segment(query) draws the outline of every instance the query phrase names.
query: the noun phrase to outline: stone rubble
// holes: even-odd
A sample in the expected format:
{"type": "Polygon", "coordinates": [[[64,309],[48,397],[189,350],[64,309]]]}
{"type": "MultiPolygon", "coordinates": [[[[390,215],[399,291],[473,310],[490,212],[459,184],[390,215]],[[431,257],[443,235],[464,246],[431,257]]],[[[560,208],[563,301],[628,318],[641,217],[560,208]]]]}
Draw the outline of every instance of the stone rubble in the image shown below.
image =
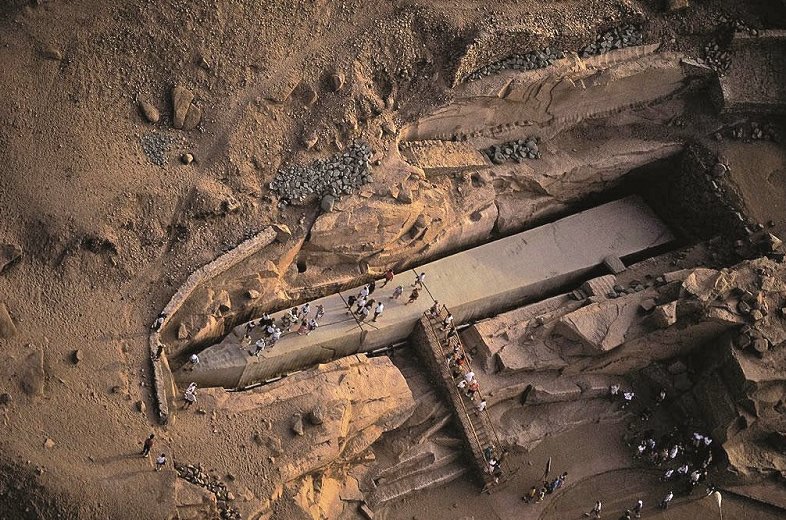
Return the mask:
{"type": "Polygon", "coordinates": [[[354,142],[343,152],[325,160],[316,160],[310,166],[290,165],[280,169],[269,186],[271,190],[276,192],[284,204],[295,201],[300,202],[312,197],[323,197],[327,195],[336,198],[344,194],[353,194],[357,188],[372,181],[370,160],[373,152],[369,145],[364,142],[354,142]]]}
{"type": "Polygon", "coordinates": [[[565,57],[565,53],[557,49],[553,49],[547,48],[540,50],[522,54],[514,54],[503,59],[484,66],[467,76],[465,81],[473,81],[506,70],[533,70],[547,67],[553,64],[554,61],[565,57]]]}
{"type": "Polygon", "coordinates": [[[215,495],[221,519],[232,520],[241,520],[242,517],[238,510],[228,505],[228,502],[234,499],[234,497],[220,480],[205,473],[200,464],[195,465],[187,464],[180,464],[176,462],[175,467],[179,477],[193,484],[203,487],[215,495]]]}
{"type": "Polygon", "coordinates": [[[596,41],[588,45],[579,51],[579,55],[584,58],[596,55],[604,54],[612,50],[621,49],[627,47],[639,45],[643,44],[643,35],[640,26],[634,25],[627,25],[620,27],[616,27],[597,36],[596,41]]]}
{"type": "Polygon", "coordinates": [[[481,151],[495,164],[502,164],[509,160],[513,160],[520,162],[525,159],[539,159],[541,155],[538,144],[538,139],[534,137],[528,137],[524,139],[520,139],[493,146],[481,151]]]}

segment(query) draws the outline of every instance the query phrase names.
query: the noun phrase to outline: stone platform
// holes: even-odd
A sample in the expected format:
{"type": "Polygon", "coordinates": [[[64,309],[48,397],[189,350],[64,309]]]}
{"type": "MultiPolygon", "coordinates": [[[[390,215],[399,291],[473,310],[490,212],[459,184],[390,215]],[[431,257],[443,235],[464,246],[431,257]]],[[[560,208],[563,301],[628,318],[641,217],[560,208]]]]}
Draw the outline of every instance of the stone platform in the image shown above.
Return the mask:
{"type": "Polygon", "coordinates": [[[426,273],[426,288],[416,302],[405,306],[416,271],[401,272],[383,289],[380,282],[371,297],[384,302],[385,311],[378,321],[359,323],[347,310],[344,299],[359,292],[359,288],[328,296],[311,302],[312,314],[318,304],[323,304],[326,312],[317,330],[305,337],[291,332],[257,358],[249,354],[253,346],[243,342],[245,325],[238,326],[221,342],[200,352],[200,365],[193,371],[179,371],[174,375],[180,383],[196,382],[200,386],[243,387],[340,357],[373,350],[406,340],[422,315],[433,303],[432,295],[453,312],[456,324],[494,315],[542,297],[566,284],[578,282],[600,267],[608,256],[624,258],[667,244],[674,239],[670,231],[640,198],[633,196],[605,204],[539,227],[434,261],[416,270],[426,273]],[[396,285],[405,286],[404,294],[398,301],[388,298],[396,285]]]}

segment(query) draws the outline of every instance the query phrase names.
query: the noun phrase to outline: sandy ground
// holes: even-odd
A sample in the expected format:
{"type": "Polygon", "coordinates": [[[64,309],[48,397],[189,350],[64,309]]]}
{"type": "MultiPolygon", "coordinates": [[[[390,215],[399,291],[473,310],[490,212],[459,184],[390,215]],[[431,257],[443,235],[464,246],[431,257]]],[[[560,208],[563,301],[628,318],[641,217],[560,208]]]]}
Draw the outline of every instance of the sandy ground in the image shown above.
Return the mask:
{"type": "MultiPolygon", "coordinates": [[[[156,424],[149,391],[150,375],[146,341],[150,323],[187,275],[268,222],[297,223],[301,210],[279,213],[265,187],[281,162],[303,161],[333,152],[355,134],[342,122],[354,114],[351,93],[330,93],[324,86],[325,75],[339,69],[351,74],[354,62],[374,63],[380,85],[398,84],[399,118],[409,119],[448,98],[443,70],[456,42],[490,25],[529,23],[543,2],[331,2],[311,0],[261,6],[254,2],[220,3],[188,0],[100,2],[5,2],[0,10],[0,202],[0,240],[23,246],[24,260],[0,276],[0,300],[7,305],[19,333],[1,342],[0,393],[10,393],[12,402],[0,408],[0,481],[25,485],[3,489],[9,518],[163,518],[171,512],[173,471],[154,472],[150,461],[136,456],[147,433],[155,431],[159,439],[155,449],[183,461],[198,463],[207,451],[219,464],[234,436],[216,436],[210,421],[189,420],[163,428],[156,424]],[[222,184],[241,202],[239,212],[181,224],[191,188],[203,180],[222,184]],[[187,133],[171,129],[169,91],[175,83],[194,89],[205,114],[199,129],[187,133]],[[154,134],[167,138],[164,167],[150,163],[139,140],[154,134]],[[31,353],[43,355],[43,395],[29,396],[20,387],[31,379],[31,353]],[[147,98],[163,112],[158,125],[144,123],[136,104],[147,98]],[[315,87],[320,99],[312,108],[290,94],[301,82],[315,87]],[[305,152],[300,142],[305,128],[318,128],[322,144],[305,152]],[[192,151],[197,160],[190,168],[179,164],[178,157],[192,151]],[[41,57],[50,46],[62,54],[60,61],[41,57]],[[401,81],[410,63],[423,65],[401,81]],[[71,359],[77,349],[84,355],[77,365],[71,359]]],[[[406,501],[388,513],[390,518],[518,517],[539,514],[516,500],[550,455],[576,478],[563,494],[543,506],[543,516],[579,513],[593,499],[592,483],[580,480],[592,471],[625,471],[627,461],[613,441],[616,426],[582,429],[548,441],[521,461],[515,481],[495,496],[478,495],[474,484],[466,480],[406,501]],[[577,444],[595,449],[566,449],[577,444]]],[[[601,1],[553,3],[556,16],[578,7],[589,10],[601,1]]],[[[766,1],[752,3],[750,18],[757,24],[766,19],[766,1]]],[[[720,2],[703,2],[695,17],[719,10],[720,2]]],[[[580,28],[585,20],[573,18],[566,22],[580,28]]],[[[643,8],[654,12],[654,2],[643,2],[643,8]]]]}

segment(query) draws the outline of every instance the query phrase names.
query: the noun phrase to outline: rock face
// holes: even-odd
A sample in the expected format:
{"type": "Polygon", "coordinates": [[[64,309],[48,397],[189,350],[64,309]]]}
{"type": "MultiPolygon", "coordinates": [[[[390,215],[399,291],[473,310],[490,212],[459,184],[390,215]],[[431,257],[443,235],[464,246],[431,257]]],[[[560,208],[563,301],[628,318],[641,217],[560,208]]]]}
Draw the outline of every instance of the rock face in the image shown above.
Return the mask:
{"type": "Polygon", "coordinates": [[[22,248],[15,244],[0,244],[0,273],[1,273],[12,264],[21,258],[22,254],[22,248]]]}
{"type": "MultiPolygon", "coordinates": [[[[347,481],[346,472],[357,458],[363,458],[369,447],[383,433],[398,427],[412,414],[415,402],[404,378],[388,358],[381,357],[369,359],[362,354],[331,362],[290,376],[281,381],[242,393],[229,393],[219,389],[205,389],[200,395],[200,403],[205,407],[237,415],[239,421],[245,418],[259,425],[262,417],[275,417],[268,431],[259,432],[255,438],[261,456],[275,456],[278,477],[268,483],[271,495],[284,486],[295,494],[305,485],[320,479],[321,486],[308,486],[313,494],[298,501],[307,509],[317,502],[323,510],[340,509],[339,482],[347,481]],[[333,485],[337,486],[334,494],[328,490],[333,485]],[[318,470],[320,476],[311,476],[318,470]],[[303,416],[304,409],[311,411],[303,416]]],[[[229,469],[242,480],[240,473],[246,465],[229,469]]]]}

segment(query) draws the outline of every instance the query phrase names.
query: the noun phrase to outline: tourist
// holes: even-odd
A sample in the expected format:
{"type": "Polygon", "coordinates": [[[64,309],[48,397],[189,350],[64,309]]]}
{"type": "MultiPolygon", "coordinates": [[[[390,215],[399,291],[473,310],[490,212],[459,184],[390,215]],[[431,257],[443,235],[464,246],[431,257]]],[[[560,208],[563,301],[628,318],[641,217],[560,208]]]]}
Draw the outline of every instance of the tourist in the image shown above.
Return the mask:
{"type": "Polygon", "coordinates": [[[147,457],[149,455],[150,451],[154,444],[154,438],[155,436],[152,432],[145,440],[143,444],[143,449],[141,453],[142,458],[143,457],[147,457]]]}
{"type": "Polygon", "coordinates": [[[300,325],[297,331],[298,336],[299,335],[305,335],[309,332],[308,330],[308,326],[307,322],[304,318],[300,323],[300,325]]]}
{"type": "Polygon", "coordinates": [[[467,391],[467,395],[470,399],[474,399],[474,397],[479,391],[479,385],[477,381],[477,380],[474,379],[468,383],[467,391]]]}
{"type": "Polygon", "coordinates": [[[166,313],[161,313],[154,322],[151,326],[152,331],[159,331],[165,320],[167,315],[166,313]]]}
{"type": "Polygon", "coordinates": [[[259,358],[259,356],[267,346],[265,341],[264,338],[259,338],[255,343],[255,351],[251,354],[259,358]]]}
{"type": "Polygon", "coordinates": [[[310,311],[310,303],[306,302],[300,309],[298,316],[300,318],[306,318],[310,311]]]}
{"type": "Polygon", "coordinates": [[[632,510],[635,516],[635,518],[639,518],[641,517],[641,513],[643,509],[643,502],[640,498],[636,503],[632,510]]]}
{"type": "Polygon", "coordinates": [[[678,475],[686,476],[689,472],[689,468],[688,464],[683,464],[683,465],[679,467],[676,471],[678,475]]]}
{"type": "Polygon", "coordinates": [[[359,313],[361,309],[365,307],[367,303],[367,301],[365,297],[360,297],[356,302],[356,308],[355,313],[359,313]]]}
{"type": "Polygon", "coordinates": [[[631,392],[624,392],[623,395],[623,400],[622,409],[626,409],[632,402],[635,396],[635,392],[629,391],[631,392]]]}
{"type": "Polygon", "coordinates": [[[612,384],[609,388],[609,394],[610,398],[612,401],[616,400],[619,396],[620,389],[620,385],[618,384],[612,384]]]}
{"type": "Polygon", "coordinates": [[[351,312],[352,307],[355,303],[357,299],[355,296],[349,296],[346,302],[348,311],[346,313],[348,316],[351,312]]]}
{"type": "Polygon", "coordinates": [[[383,313],[384,309],[384,306],[382,302],[378,302],[376,307],[374,311],[374,315],[372,321],[376,322],[379,317],[383,313]]]}
{"type": "Polygon", "coordinates": [[[281,338],[282,332],[278,327],[274,327],[270,337],[271,341],[270,345],[271,347],[281,338]]]}
{"type": "Polygon", "coordinates": [[[244,341],[249,341],[251,338],[251,333],[256,326],[256,325],[253,320],[251,321],[250,321],[245,324],[245,328],[244,341]]]}
{"type": "Polygon", "coordinates": [[[372,282],[371,280],[367,286],[368,288],[368,295],[370,296],[375,291],[376,285],[376,283],[373,279],[372,282]]]}
{"type": "Polygon", "coordinates": [[[692,488],[696,486],[699,482],[702,476],[702,472],[698,469],[691,472],[690,477],[690,484],[692,488]]]}
{"type": "Polygon", "coordinates": [[[539,491],[538,493],[538,497],[536,501],[536,502],[540,502],[544,500],[546,494],[546,490],[543,486],[539,491]]]}
{"type": "Polygon", "coordinates": [[[267,313],[263,313],[262,317],[259,320],[260,325],[262,325],[266,327],[270,327],[274,324],[274,320],[271,315],[267,313]]]}
{"type": "Polygon", "coordinates": [[[163,353],[164,349],[164,344],[159,341],[157,341],[157,348],[155,356],[155,359],[158,360],[160,359],[163,353]]]}
{"type": "Polygon", "coordinates": [[[430,307],[429,312],[431,316],[431,317],[435,318],[439,317],[440,311],[439,305],[439,301],[435,300],[433,305],[430,307]]]}
{"type": "Polygon", "coordinates": [[[588,517],[592,516],[594,518],[599,519],[601,518],[602,504],[600,500],[598,500],[593,508],[590,512],[584,513],[584,516],[588,517]]]}
{"type": "Polygon", "coordinates": [[[369,296],[370,292],[370,289],[368,284],[367,284],[362,287],[360,292],[358,296],[358,299],[365,299],[369,296]]]}
{"type": "Polygon", "coordinates": [[[466,383],[470,383],[475,377],[475,375],[473,371],[469,371],[465,374],[464,379],[468,382],[466,383]]]}
{"type": "Polygon", "coordinates": [[[476,405],[476,408],[479,413],[485,411],[486,407],[487,407],[487,403],[485,399],[481,399],[476,405]]]}
{"type": "Polygon", "coordinates": [[[392,299],[396,300],[402,295],[404,290],[402,285],[400,285],[395,288],[393,293],[390,297],[390,299],[392,299]]]}
{"type": "Polygon", "coordinates": [[[307,334],[309,334],[318,328],[318,324],[316,320],[316,319],[311,318],[308,322],[308,330],[307,334]]]}
{"type": "Polygon", "coordinates": [[[155,471],[159,471],[165,466],[167,461],[166,457],[164,453],[162,453],[156,458],[155,465],[155,471]]]}
{"type": "Polygon", "coordinates": [[[655,405],[658,406],[664,402],[666,398],[666,394],[665,390],[661,389],[658,395],[655,400],[655,405]]]}
{"type": "Polygon", "coordinates": [[[468,384],[468,382],[464,379],[463,379],[456,385],[459,389],[464,390],[467,388],[468,384]]]}
{"type": "Polygon", "coordinates": [[[520,498],[526,503],[530,503],[534,500],[537,495],[538,489],[534,486],[532,486],[528,493],[520,498]]]}
{"type": "Polygon", "coordinates": [[[363,307],[359,309],[358,313],[359,317],[359,320],[362,322],[367,318],[370,312],[370,310],[368,306],[363,306],[363,307]]]}
{"type": "Polygon", "coordinates": [[[324,305],[320,304],[318,305],[317,306],[316,311],[314,319],[318,321],[319,320],[325,315],[324,305]]]}
{"type": "Polygon", "coordinates": [[[393,280],[394,276],[394,273],[392,269],[388,268],[384,273],[384,281],[381,287],[385,287],[389,282],[393,280]]]}
{"type": "Polygon", "coordinates": [[[196,390],[197,386],[195,382],[191,382],[184,393],[184,399],[185,403],[184,404],[183,409],[187,409],[196,402],[196,390]]]}
{"type": "Polygon", "coordinates": [[[196,353],[192,354],[191,353],[189,360],[190,364],[188,368],[189,371],[193,371],[196,366],[200,363],[200,359],[196,353]]]}
{"type": "Polygon", "coordinates": [[[679,446],[680,445],[676,444],[670,448],[669,453],[669,459],[673,460],[676,459],[676,458],[679,453],[679,446]]]}
{"type": "Polygon", "coordinates": [[[442,330],[447,330],[452,324],[454,319],[451,313],[449,311],[447,315],[442,322],[442,330]]]}
{"type": "Polygon", "coordinates": [[[405,305],[411,304],[417,300],[419,296],[419,292],[417,288],[413,289],[410,295],[408,300],[405,305]]]}
{"type": "Polygon", "coordinates": [[[417,275],[415,281],[412,285],[412,287],[414,287],[423,288],[425,277],[425,273],[421,271],[420,275],[417,275]]]}
{"type": "Polygon", "coordinates": [[[660,507],[665,510],[666,509],[668,509],[669,503],[673,500],[673,496],[674,496],[672,491],[669,491],[668,493],[660,503],[660,507]]]}
{"type": "Polygon", "coordinates": [[[620,516],[619,520],[631,520],[631,511],[629,510],[625,510],[625,511],[621,517],[620,516]]]}

